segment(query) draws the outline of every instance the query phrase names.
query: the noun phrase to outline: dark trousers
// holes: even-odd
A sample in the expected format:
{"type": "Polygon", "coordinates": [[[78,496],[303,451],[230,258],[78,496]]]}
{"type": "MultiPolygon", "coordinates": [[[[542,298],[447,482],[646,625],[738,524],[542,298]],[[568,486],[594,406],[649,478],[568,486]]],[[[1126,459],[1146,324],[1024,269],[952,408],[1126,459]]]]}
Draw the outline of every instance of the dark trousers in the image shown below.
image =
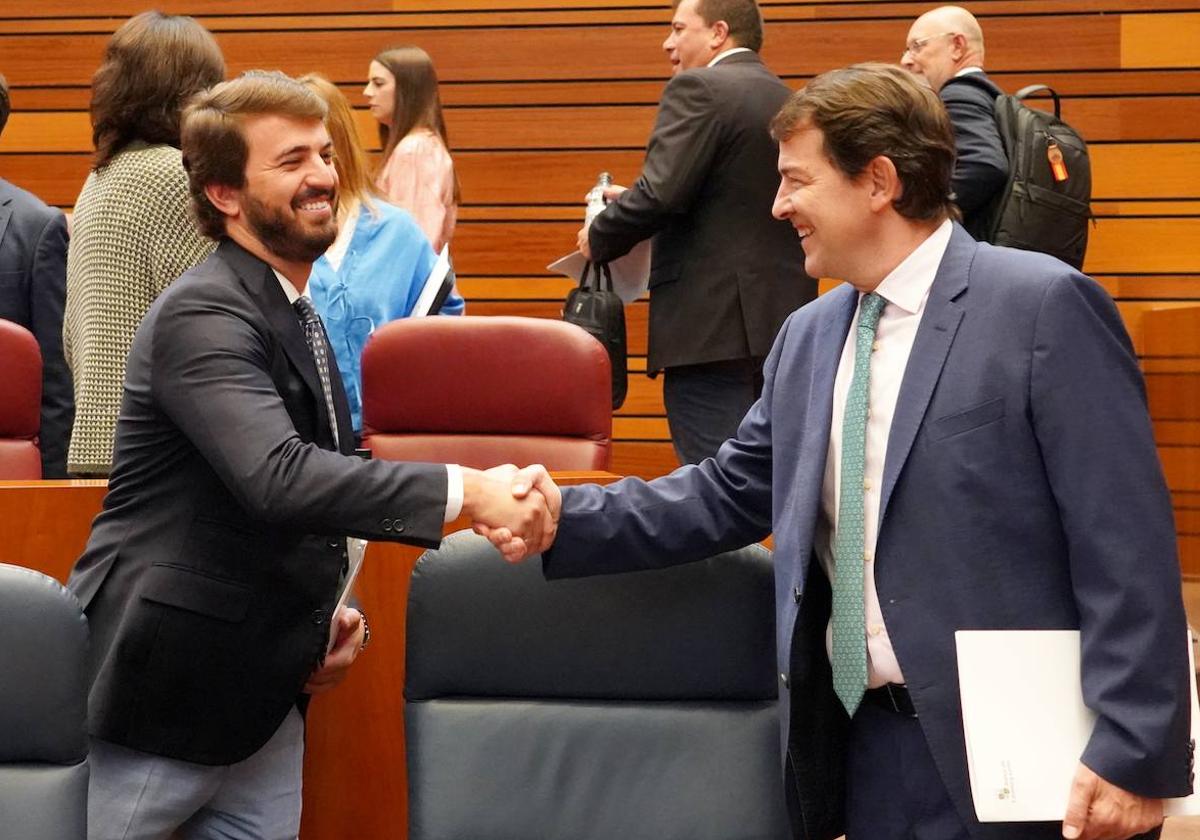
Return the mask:
{"type": "MultiPolygon", "coordinates": [[[[952,801],[937,770],[918,720],[863,702],[850,724],[846,755],[846,803],[845,816],[846,840],[970,840],[968,830],[952,801]]],[[[1061,840],[1061,823],[990,824],[1006,837],[1019,837],[1023,840],[1061,840]]],[[[793,767],[789,761],[787,769],[788,810],[795,838],[804,838],[804,824],[795,800],[793,767]]],[[[1158,840],[1162,828],[1157,828],[1133,840],[1158,840]]],[[[999,836],[994,832],[986,832],[984,836],[999,836]]],[[[802,751],[795,758],[803,761],[802,751]]]]}
{"type": "Polygon", "coordinates": [[[740,422],[761,393],[763,383],[762,372],[763,358],[746,358],[666,368],[664,372],[663,394],[667,417],[675,451],[681,464],[696,463],[715,455],[721,444],[735,435],[740,422]]]}

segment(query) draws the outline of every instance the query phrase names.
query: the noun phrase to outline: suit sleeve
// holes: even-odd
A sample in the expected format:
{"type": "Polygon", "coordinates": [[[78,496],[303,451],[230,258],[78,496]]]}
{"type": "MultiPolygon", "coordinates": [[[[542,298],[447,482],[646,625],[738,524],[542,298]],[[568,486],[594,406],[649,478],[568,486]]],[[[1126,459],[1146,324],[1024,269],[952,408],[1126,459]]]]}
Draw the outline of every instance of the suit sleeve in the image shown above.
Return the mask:
{"type": "Polygon", "coordinates": [[[649,482],[630,477],[605,487],[586,485],[562,488],[563,505],[554,546],[543,557],[543,570],[547,578],[577,577],[657,568],[699,560],[762,540],[770,533],[772,520],[772,391],[783,335],[764,364],[764,395],[751,407],[734,438],[724,443],[715,457],[696,465],[683,466],[667,476],[649,482]]]}
{"type": "Polygon", "coordinates": [[[965,214],[971,214],[985,205],[1006,184],[1008,173],[1008,162],[995,120],[994,106],[987,100],[987,94],[958,84],[947,87],[943,92],[943,99],[955,133],[957,158],[952,179],[952,188],[956,197],[956,203],[965,214]]]}
{"type": "Polygon", "coordinates": [[[63,330],[68,235],[65,216],[61,212],[55,211],[38,238],[30,277],[30,313],[31,329],[40,347],[43,363],[43,387],[39,439],[44,479],[66,478],[66,463],[68,444],[74,417],[74,398],[71,374],[64,357],[63,330]]]}
{"type": "Polygon", "coordinates": [[[1081,625],[1083,699],[1099,717],[1081,760],[1102,777],[1123,788],[1147,797],[1184,796],[1190,790],[1189,679],[1186,634],[1172,506],[1157,454],[1147,410],[1144,386],[1128,336],[1110,298],[1097,284],[1079,275],[1068,275],[1064,274],[1048,288],[1035,327],[1031,382],[1032,418],[1067,541],[1069,566],[1081,625]]]}
{"type": "Polygon", "coordinates": [[[447,479],[445,465],[366,461],[323,449],[301,439],[269,372],[271,349],[265,337],[241,313],[211,301],[174,298],[159,314],[152,340],[155,357],[152,385],[157,405],[183,433],[242,506],[257,519],[278,524],[293,524],[304,533],[343,533],[365,538],[397,541],[430,547],[440,543],[447,496],[447,479]]]}
{"type": "Polygon", "coordinates": [[[665,225],[671,215],[687,211],[697,198],[718,152],[721,139],[720,120],[714,94],[702,74],[685,72],[671,80],[664,91],[655,126],[648,145],[642,173],[634,185],[623,193],[594,220],[589,231],[589,245],[596,261],[610,261],[627,253],[639,242],[652,236],[665,225]]]}

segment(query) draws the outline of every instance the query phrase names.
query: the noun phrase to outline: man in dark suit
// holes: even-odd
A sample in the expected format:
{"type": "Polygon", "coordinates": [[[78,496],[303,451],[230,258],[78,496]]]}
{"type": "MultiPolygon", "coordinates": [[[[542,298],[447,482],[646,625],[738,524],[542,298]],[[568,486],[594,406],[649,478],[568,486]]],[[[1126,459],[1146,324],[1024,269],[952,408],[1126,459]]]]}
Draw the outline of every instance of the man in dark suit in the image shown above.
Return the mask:
{"type": "MultiPolygon", "coordinates": [[[[65,215],[57,209],[49,207],[35,196],[0,178],[0,318],[18,323],[33,332],[41,350],[43,369],[41,412],[38,441],[41,454],[43,478],[66,478],[66,454],[75,413],[71,375],[64,358],[62,333],[65,296],[65,264],[68,236],[65,215]]],[[[9,91],[4,77],[0,75],[0,135],[10,114],[9,91]]]]}
{"type": "Polygon", "coordinates": [[[550,578],[622,571],[690,561],[775,534],[777,645],[787,794],[796,838],[829,840],[845,830],[849,840],[1035,840],[1130,837],[1162,822],[1162,799],[1190,790],[1188,658],[1171,503],[1157,456],[1137,362],[1115,306],[1098,284],[1049,256],[976,243],[956,224],[948,196],[955,140],[937,96],[904,70],[886,65],[861,65],[818,76],[788,102],[773,123],[782,177],[773,213],[790,221],[803,242],[808,273],[847,281],[789,318],[767,360],[763,395],[716,458],[649,483],[631,478],[606,487],[555,488],[536,470],[518,475],[515,492],[532,483],[561,508],[558,535],[543,567],[550,578]],[[971,802],[960,705],[954,632],[960,629],[1080,629],[1084,701],[1098,717],[1080,761],[1063,823],[979,824],[971,802]]]}
{"type": "Polygon", "coordinates": [[[1007,159],[995,119],[995,98],[1003,92],[984,73],[984,43],[982,30],[974,16],[960,6],[943,6],[921,15],[910,27],[901,63],[905,68],[925,78],[944,102],[955,132],[957,157],[952,185],[956,203],[962,213],[964,227],[977,239],[982,240],[986,232],[983,227],[993,200],[1006,185],[1009,170],[1007,159]]]}
{"type": "Polygon", "coordinates": [[[346,535],[435,546],[445,523],[462,513],[480,522],[511,520],[536,543],[554,526],[541,503],[515,508],[507,481],[456,466],[365,461],[353,456],[353,429],[332,353],[305,293],[311,264],[335,239],[336,178],[322,99],[283,74],[252,73],[203,93],[184,111],[182,147],[195,209],[205,233],[221,241],[215,253],[161,294],[137,330],[129,359],[109,492],[69,584],[85,607],[92,631],[89,731],[92,737],[89,836],[95,840],[165,838],[178,829],[187,838],[295,838],[298,828],[305,697],[338,683],[368,638],[364,617],[353,607],[333,613],[346,563],[346,535]]]}
{"type": "Polygon", "coordinates": [[[768,123],[790,91],[761,61],[762,19],[755,0],[676,0],[671,32],[663,44],[675,73],[664,91],[641,175],[631,189],[612,188],[607,195],[616,199],[579,236],[580,251],[601,262],[625,255],[637,243],[653,236],[647,371],[653,376],[664,370],[663,394],[673,442],[681,463],[697,462],[711,456],[732,433],[762,388],[761,364],[786,316],[815,296],[816,283],[803,272],[799,245],[786,226],[768,215],[776,180],[772,165],[778,149],[768,134],[768,123]]]}

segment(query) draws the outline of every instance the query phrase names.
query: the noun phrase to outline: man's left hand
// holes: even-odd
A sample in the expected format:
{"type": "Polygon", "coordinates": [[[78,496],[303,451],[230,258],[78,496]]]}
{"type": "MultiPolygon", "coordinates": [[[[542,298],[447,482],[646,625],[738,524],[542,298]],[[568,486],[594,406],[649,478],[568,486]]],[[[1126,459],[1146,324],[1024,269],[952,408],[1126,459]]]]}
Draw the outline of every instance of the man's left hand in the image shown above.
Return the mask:
{"type": "Polygon", "coordinates": [[[304,692],[315,695],[329,690],[344,680],[351,665],[357,657],[363,641],[364,625],[361,614],[356,608],[344,607],[334,618],[337,630],[336,642],[325,658],[324,663],[311,674],[304,688],[304,692]]]}
{"type": "Polygon", "coordinates": [[[1113,785],[1081,763],[1073,781],[1062,833],[1067,840],[1123,840],[1148,831],[1162,823],[1164,818],[1162,800],[1143,797],[1113,785]]]}
{"type": "Polygon", "coordinates": [[[579,231],[577,235],[577,248],[590,262],[591,258],[590,245],[588,237],[588,226],[584,225],[579,231]]]}

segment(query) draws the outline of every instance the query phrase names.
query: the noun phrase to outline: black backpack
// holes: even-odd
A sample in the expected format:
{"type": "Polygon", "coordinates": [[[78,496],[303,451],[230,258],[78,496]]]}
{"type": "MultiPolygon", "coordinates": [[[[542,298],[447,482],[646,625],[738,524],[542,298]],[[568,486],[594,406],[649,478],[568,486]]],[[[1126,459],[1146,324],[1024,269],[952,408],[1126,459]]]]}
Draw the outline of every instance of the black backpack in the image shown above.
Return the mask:
{"type": "Polygon", "coordinates": [[[1009,176],[1006,186],[992,202],[982,227],[985,240],[991,243],[1050,254],[1078,269],[1082,267],[1087,244],[1092,180],[1088,148],[1083,138],[1060,118],[1060,102],[1057,93],[1046,85],[1029,85],[1013,95],[999,94],[995,100],[995,117],[1009,165],[1009,176]],[[1046,91],[1054,101],[1054,114],[1025,106],[1022,100],[1040,91],[1046,91]]]}
{"type": "Polygon", "coordinates": [[[570,291],[564,305],[563,320],[577,325],[593,336],[605,347],[611,363],[612,383],[612,406],[614,410],[620,408],[626,397],[628,385],[626,331],[623,302],[613,290],[611,275],[607,264],[588,262],[583,271],[578,287],[570,291]],[[589,271],[594,281],[589,284],[589,271]]]}

